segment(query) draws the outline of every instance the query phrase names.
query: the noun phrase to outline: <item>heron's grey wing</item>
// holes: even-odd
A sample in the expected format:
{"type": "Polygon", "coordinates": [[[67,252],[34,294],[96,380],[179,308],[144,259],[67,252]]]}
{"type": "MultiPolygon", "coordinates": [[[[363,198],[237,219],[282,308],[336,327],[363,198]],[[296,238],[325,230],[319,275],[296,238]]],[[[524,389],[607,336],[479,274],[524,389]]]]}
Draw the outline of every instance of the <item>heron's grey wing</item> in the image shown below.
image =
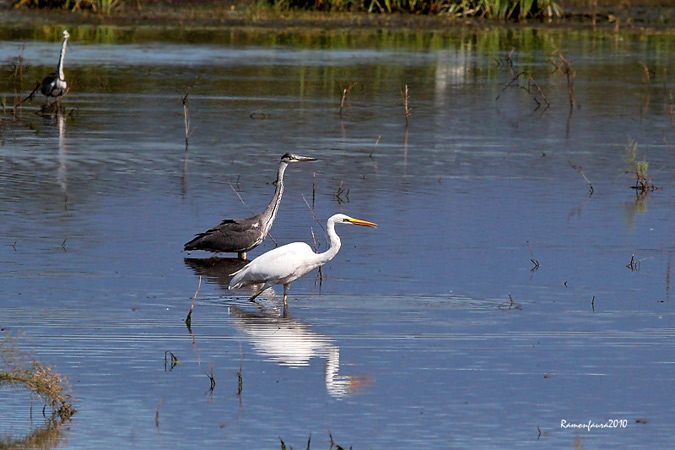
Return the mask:
{"type": "Polygon", "coordinates": [[[52,92],[56,86],[57,74],[58,73],[54,72],[45,77],[42,82],[41,87],[41,93],[46,96],[50,96],[52,92]]]}
{"type": "Polygon", "coordinates": [[[256,217],[245,219],[228,219],[224,220],[217,226],[197,235],[194,239],[185,244],[184,250],[203,250],[215,252],[242,252],[250,250],[262,242],[264,238],[259,222],[256,217]]]}

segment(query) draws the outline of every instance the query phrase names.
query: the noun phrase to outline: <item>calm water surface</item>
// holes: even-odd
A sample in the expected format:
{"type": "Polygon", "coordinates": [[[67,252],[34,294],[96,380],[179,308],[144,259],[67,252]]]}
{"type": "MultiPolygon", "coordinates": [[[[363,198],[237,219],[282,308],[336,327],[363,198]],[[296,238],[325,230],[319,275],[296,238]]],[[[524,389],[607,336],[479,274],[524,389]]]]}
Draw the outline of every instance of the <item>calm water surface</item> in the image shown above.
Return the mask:
{"type": "MultiPolygon", "coordinates": [[[[124,34],[111,44],[97,39],[73,29],[65,69],[73,90],[62,102],[69,114],[58,118],[35,115],[42,98],[26,105],[16,120],[6,113],[0,123],[0,325],[3,335],[20,335],[19,346],[70,379],[77,413],[48,446],[73,448],[279,448],[282,441],[297,448],[329,448],[331,437],[344,448],[666,447],[672,443],[675,420],[675,326],[671,283],[674,254],[675,119],[671,115],[675,42],[668,35],[596,35],[561,31],[497,30],[440,35],[321,34],[300,39],[286,34],[181,31],[178,37],[124,34]],[[182,253],[182,243],[226,217],[249,216],[263,209],[271,197],[278,160],[287,151],[321,159],[287,169],[286,191],[271,237],[249,254],[253,258],[278,244],[316,239],[325,250],[322,225],[336,211],[378,223],[378,228],[340,227],[343,248],[319,278],[313,273],[292,284],[288,310],[283,311],[278,287],[262,298],[259,309],[245,300],[250,292],[226,290],[232,262],[208,260],[208,253],[182,253]],[[624,158],[629,140],[637,142],[638,159],[646,159],[657,191],[636,197],[624,158]],[[558,50],[571,62],[575,105],[570,111],[567,79],[555,66],[558,50]],[[561,423],[602,425],[613,419],[625,420],[625,428],[582,430],[561,428],[561,423]],[[523,79],[519,86],[505,87],[521,70],[531,74],[551,106],[523,79]],[[181,98],[187,92],[191,131],[187,152],[181,98]],[[189,331],[184,322],[201,275],[202,280],[189,331]],[[407,84],[412,112],[406,127],[401,94],[407,84]],[[341,114],[338,107],[342,90],[351,87],[341,114]],[[580,167],[593,186],[592,196],[583,177],[571,164],[580,167]]],[[[55,65],[59,47],[56,28],[49,41],[29,30],[4,31],[0,52],[3,62],[24,54],[24,84],[4,77],[1,88],[9,106],[55,65]]],[[[0,391],[0,435],[24,433],[30,421],[29,403],[6,388],[0,391]]]]}

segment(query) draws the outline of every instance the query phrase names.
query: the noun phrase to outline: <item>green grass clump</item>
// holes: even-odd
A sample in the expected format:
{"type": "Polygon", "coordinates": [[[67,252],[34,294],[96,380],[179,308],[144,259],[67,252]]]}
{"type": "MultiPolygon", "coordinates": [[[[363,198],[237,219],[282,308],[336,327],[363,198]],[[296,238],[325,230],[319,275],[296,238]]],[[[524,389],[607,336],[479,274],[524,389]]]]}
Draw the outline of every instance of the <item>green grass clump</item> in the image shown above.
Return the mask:
{"type": "Polygon", "coordinates": [[[632,188],[638,192],[643,193],[657,189],[652,183],[652,179],[648,175],[649,162],[645,159],[639,160],[637,158],[637,151],[638,145],[636,141],[631,139],[625,147],[626,153],[624,160],[628,166],[626,173],[633,174],[636,178],[636,183],[632,188]]]}

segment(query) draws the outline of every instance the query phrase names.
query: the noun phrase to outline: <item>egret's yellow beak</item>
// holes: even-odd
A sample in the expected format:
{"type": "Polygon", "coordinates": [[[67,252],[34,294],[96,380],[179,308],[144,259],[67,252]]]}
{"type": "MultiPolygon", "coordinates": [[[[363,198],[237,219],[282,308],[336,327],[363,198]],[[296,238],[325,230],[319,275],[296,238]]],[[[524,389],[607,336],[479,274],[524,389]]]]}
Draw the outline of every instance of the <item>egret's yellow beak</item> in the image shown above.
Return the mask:
{"type": "Polygon", "coordinates": [[[363,220],[351,218],[349,219],[345,219],[349,222],[356,225],[364,226],[374,228],[378,227],[375,223],[363,220]]]}
{"type": "Polygon", "coordinates": [[[317,159],[316,158],[301,156],[297,156],[296,162],[302,162],[317,161],[317,159]]]}

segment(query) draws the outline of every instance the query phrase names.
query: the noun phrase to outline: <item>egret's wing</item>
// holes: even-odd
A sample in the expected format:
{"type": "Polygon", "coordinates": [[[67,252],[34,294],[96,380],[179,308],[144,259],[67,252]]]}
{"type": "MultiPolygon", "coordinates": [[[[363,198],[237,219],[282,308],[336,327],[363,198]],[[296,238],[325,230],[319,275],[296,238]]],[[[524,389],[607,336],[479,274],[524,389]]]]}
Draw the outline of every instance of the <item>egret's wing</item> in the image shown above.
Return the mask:
{"type": "Polygon", "coordinates": [[[314,253],[309,245],[301,242],[296,242],[274,249],[259,256],[239,271],[235,273],[230,285],[257,283],[283,280],[288,278],[299,272],[301,272],[308,260],[314,253]]]}

